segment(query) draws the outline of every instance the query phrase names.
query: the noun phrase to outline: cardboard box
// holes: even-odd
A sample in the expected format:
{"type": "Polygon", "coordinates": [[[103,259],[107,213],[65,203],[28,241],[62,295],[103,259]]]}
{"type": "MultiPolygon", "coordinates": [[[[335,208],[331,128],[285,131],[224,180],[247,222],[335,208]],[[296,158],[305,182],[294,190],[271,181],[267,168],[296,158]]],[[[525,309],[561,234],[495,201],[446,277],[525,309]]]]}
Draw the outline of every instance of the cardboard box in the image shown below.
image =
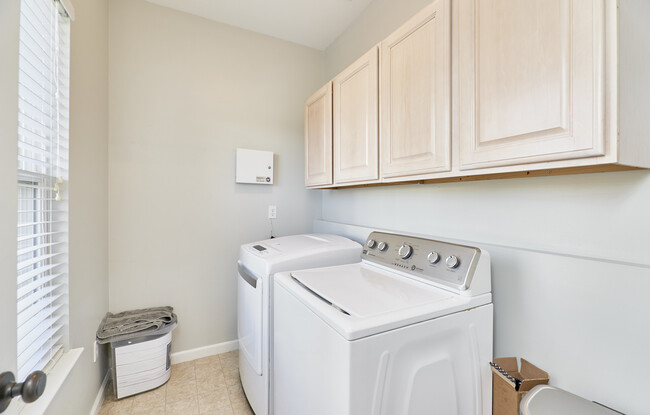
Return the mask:
{"type": "Polygon", "coordinates": [[[519,368],[516,357],[494,358],[494,363],[498,365],[512,377],[517,379],[517,381],[509,378],[492,367],[493,375],[493,415],[519,415],[519,405],[522,398],[527,392],[535,386],[541,384],[548,384],[549,379],[548,373],[538,368],[522,358],[521,361],[521,368],[519,368]]]}

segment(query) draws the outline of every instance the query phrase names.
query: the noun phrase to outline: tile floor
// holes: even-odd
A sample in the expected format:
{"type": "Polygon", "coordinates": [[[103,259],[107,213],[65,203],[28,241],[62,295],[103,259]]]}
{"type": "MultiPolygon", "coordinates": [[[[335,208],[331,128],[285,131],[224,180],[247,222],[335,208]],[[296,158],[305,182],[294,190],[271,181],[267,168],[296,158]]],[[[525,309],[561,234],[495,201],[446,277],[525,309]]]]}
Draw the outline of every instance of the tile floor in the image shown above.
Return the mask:
{"type": "Polygon", "coordinates": [[[238,367],[238,351],[225,353],[171,366],[171,379],[165,384],[156,389],[116,401],[111,384],[107,388],[107,395],[100,411],[99,415],[202,415],[206,414],[215,415],[254,415],[247,401],[240,382],[238,367]]]}

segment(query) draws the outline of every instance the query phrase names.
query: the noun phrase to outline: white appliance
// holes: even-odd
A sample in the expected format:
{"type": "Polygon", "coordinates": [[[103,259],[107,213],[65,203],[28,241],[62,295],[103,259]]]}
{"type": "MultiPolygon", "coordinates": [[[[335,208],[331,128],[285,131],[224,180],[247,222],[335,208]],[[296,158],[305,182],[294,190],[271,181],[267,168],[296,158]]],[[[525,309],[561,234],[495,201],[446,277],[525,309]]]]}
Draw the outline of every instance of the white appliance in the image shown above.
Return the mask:
{"type": "Polygon", "coordinates": [[[273,332],[271,316],[273,295],[272,290],[272,278],[276,272],[359,262],[362,245],[341,236],[322,234],[307,234],[281,237],[243,245],[240,249],[240,258],[238,262],[238,332],[240,352],[239,367],[242,384],[250,404],[256,415],[265,415],[269,413],[272,345],[272,336],[273,332]]]}
{"type": "Polygon", "coordinates": [[[477,248],[400,235],[372,232],[364,246],[361,263],[276,274],[274,285],[274,411],[282,415],[456,415],[491,415],[491,373],[489,363],[492,357],[493,315],[489,253],[477,248]]]}

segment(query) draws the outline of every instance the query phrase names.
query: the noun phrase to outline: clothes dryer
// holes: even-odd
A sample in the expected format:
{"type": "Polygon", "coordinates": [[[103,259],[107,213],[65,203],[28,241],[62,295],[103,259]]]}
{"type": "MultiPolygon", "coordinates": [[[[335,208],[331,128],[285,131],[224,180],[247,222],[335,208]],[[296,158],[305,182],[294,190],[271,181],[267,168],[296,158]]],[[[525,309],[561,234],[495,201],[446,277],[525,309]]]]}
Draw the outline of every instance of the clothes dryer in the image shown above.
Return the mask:
{"type": "Polygon", "coordinates": [[[244,391],[250,404],[256,415],[265,415],[269,414],[272,345],[273,329],[271,316],[273,299],[272,280],[276,272],[359,262],[362,246],[358,243],[340,236],[324,234],[305,234],[281,237],[242,245],[240,249],[240,258],[238,262],[238,334],[240,351],[239,356],[239,370],[244,391]]]}

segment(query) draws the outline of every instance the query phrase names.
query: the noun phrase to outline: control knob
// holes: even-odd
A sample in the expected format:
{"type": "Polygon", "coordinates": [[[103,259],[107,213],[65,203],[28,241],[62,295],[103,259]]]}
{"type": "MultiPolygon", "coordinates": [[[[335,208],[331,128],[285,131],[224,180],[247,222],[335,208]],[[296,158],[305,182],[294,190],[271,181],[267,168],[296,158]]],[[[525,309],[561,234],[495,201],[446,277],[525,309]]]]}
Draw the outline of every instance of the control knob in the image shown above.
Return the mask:
{"type": "Polygon", "coordinates": [[[383,252],[387,250],[388,248],[388,247],[387,243],[383,242],[379,242],[377,246],[379,250],[383,252]]]}
{"type": "Polygon", "coordinates": [[[399,256],[403,259],[407,259],[411,256],[413,252],[413,248],[410,245],[404,244],[399,248],[398,252],[399,256]]]}
{"type": "Polygon", "coordinates": [[[375,240],[371,239],[370,238],[367,242],[367,244],[368,248],[373,249],[377,246],[377,242],[375,240]]]}
{"type": "Polygon", "coordinates": [[[460,265],[460,261],[459,258],[454,255],[451,255],[447,257],[445,262],[448,268],[456,268],[460,265]]]}
{"type": "Polygon", "coordinates": [[[436,251],[432,251],[427,255],[427,259],[430,264],[434,264],[440,261],[440,256],[436,251]]]}

